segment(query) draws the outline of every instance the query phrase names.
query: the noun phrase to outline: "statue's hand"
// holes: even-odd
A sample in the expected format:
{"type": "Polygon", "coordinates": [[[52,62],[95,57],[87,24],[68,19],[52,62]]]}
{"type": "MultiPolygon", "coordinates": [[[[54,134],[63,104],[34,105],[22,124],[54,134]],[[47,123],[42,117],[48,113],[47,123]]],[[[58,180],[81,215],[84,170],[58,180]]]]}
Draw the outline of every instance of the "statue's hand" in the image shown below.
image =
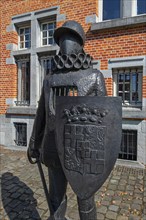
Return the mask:
{"type": "Polygon", "coordinates": [[[35,142],[33,138],[30,138],[29,146],[27,151],[28,157],[32,158],[39,159],[40,155],[40,154],[39,150],[35,147],[35,142]]]}

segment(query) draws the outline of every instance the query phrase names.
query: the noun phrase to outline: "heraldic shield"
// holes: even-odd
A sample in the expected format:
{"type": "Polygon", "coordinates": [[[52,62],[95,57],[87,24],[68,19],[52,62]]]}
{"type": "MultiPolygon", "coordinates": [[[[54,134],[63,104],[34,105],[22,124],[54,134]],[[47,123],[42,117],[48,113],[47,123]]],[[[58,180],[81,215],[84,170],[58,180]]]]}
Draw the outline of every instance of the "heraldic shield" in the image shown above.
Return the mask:
{"type": "Polygon", "coordinates": [[[122,125],[122,108],[121,99],[118,97],[98,97],[96,96],[92,97],[87,96],[83,97],[57,97],[56,102],[56,139],[57,149],[61,164],[67,179],[69,182],[73,190],[79,198],[84,199],[88,198],[96,192],[100,188],[107,178],[112,170],[118,156],[119,151],[121,143],[122,125]]]}

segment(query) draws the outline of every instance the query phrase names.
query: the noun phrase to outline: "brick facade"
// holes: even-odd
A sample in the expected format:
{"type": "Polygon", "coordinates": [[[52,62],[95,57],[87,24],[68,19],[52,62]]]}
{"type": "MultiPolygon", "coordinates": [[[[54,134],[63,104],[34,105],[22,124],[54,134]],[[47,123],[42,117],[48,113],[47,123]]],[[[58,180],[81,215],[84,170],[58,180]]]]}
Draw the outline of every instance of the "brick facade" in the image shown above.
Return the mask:
{"type": "MultiPolygon", "coordinates": [[[[1,35],[2,42],[1,51],[1,85],[0,110],[0,114],[4,114],[7,108],[6,101],[5,103],[6,98],[17,98],[17,71],[15,65],[6,65],[6,58],[10,57],[10,51],[6,49],[6,45],[11,43],[18,44],[18,36],[16,32],[7,32],[7,28],[11,23],[11,18],[16,15],[26,13],[32,11],[51,7],[59,4],[61,14],[66,14],[66,19],[71,20],[75,20],[81,23],[86,33],[86,40],[85,51],[93,56],[94,59],[100,60],[100,68],[104,70],[107,69],[108,63],[108,59],[113,58],[122,57],[137,56],[146,55],[146,25],[139,25],[130,27],[122,28],[118,28],[110,30],[102,30],[94,33],[90,31],[91,24],[86,24],[84,19],[88,16],[98,14],[98,1],[94,0],[90,1],[85,0],[72,2],[67,0],[65,1],[29,0],[31,1],[25,0],[12,1],[12,0],[5,1],[1,1],[2,6],[1,15],[2,15],[1,26],[2,30],[1,35]]],[[[107,84],[108,95],[112,95],[112,82],[109,86],[109,80],[106,80],[107,84]]],[[[143,79],[143,91],[144,97],[146,97],[144,88],[146,87],[146,83],[143,79]]],[[[61,26],[63,22],[58,22],[56,26],[61,26]]]]}
{"type": "MultiPolygon", "coordinates": [[[[15,63],[15,57],[12,57],[12,51],[11,47],[18,44],[18,33],[14,30],[12,25],[13,17],[31,12],[46,9],[44,8],[58,7],[60,15],[64,15],[64,19],[58,19],[57,24],[56,22],[57,27],[61,26],[65,20],[75,20],[81,23],[85,31],[86,35],[85,51],[91,55],[93,59],[99,61],[99,69],[104,73],[107,90],[109,96],[113,96],[113,86],[112,69],[110,69],[110,60],[118,59],[133,59],[139,59],[140,56],[145,60],[146,52],[146,23],[142,22],[137,23],[130,25],[125,25],[117,27],[102,28],[98,30],[92,30],[92,23],[95,23],[95,19],[98,18],[99,6],[98,0],[93,0],[89,1],[85,0],[76,0],[72,1],[68,0],[62,0],[58,1],[54,0],[15,0],[17,1],[9,0],[5,1],[1,0],[1,55],[0,92],[0,115],[5,117],[5,113],[8,113],[9,103],[9,99],[17,99],[18,89],[18,77],[17,66],[15,63]],[[11,63],[9,59],[14,59],[14,63],[11,63]]],[[[143,69],[142,90],[143,110],[146,110],[146,64],[143,64],[144,68],[143,69]]],[[[145,120],[146,116],[142,116],[141,120],[145,120]]],[[[21,116],[26,114],[24,112],[21,116]]],[[[127,116],[125,120],[128,120],[127,116]]],[[[130,117],[133,119],[133,116],[130,117]]]]}

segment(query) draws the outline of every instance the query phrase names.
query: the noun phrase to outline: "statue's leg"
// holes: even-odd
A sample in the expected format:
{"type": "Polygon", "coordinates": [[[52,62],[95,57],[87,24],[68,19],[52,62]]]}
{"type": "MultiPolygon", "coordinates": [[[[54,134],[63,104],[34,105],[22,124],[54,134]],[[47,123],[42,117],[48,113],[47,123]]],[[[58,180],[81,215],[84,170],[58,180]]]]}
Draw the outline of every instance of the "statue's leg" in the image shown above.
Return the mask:
{"type": "Polygon", "coordinates": [[[78,204],[79,213],[80,217],[80,220],[97,220],[96,210],[96,206],[94,200],[94,196],[91,197],[87,199],[82,200],[79,198],[77,198],[78,204]]]}
{"type": "MultiPolygon", "coordinates": [[[[55,220],[65,220],[65,214],[67,203],[66,195],[67,181],[61,166],[59,167],[50,167],[49,170],[49,193],[52,206],[53,210],[54,210],[53,213],[49,213],[54,217],[55,220]]],[[[48,218],[51,219],[51,218],[52,217],[48,218]]]]}

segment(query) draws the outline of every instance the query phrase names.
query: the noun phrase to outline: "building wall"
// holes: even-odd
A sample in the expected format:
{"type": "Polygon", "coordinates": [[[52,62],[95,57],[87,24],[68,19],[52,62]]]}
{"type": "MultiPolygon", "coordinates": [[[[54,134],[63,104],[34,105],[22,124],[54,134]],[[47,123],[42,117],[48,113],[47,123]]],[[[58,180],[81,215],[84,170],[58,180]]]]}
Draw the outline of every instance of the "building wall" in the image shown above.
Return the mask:
{"type": "MultiPolygon", "coordinates": [[[[36,110],[39,93],[34,91],[38,89],[38,75],[39,70],[38,53],[34,52],[33,47],[29,52],[32,60],[31,69],[32,69],[31,84],[33,88],[31,92],[31,105],[28,107],[15,107],[14,102],[17,98],[18,90],[18,77],[17,66],[15,60],[15,56],[20,55],[17,53],[18,35],[16,31],[15,24],[23,21],[23,19],[30,19],[32,24],[36,25],[33,12],[47,10],[43,12],[47,16],[56,10],[57,27],[61,26],[66,20],[75,20],[82,24],[86,34],[85,51],[91,54],[93,58],[97,63],[97,67],[103,72],[105,79],[107,89],[109,97],[113,95],[113,85],[112,68],[133,66],[137,65],[143,67],[142,92],[142,106],[141,110],[130,109],[129,111],[123,109],[123,126],[129,129],[137,129],[138,133],[138,161],[143,164],[146,164],[146,140],[146,116],[144,112],[146,109],[146,23],[142,22],[146,19],[145,15],[131,19],[109,22],[98,22],[98,18],[100,17],[100,2],[97,0],[86,1],[88,0],[73,1],[67,0],[63,1],[47,0],[16,0],[18,1],[9,0],[5,1],[1,0],[1,26],[2,30],[1,35],[1,65],[0,108],[0,114],[1,128],[0,126],[1,144],[8,146],[13,146],[15,133],[14,128],[14,122],[27,122],[27,139],[29,139],[36,110]]],[[[52,55],[58,50],[55,48],[50,50],[52,55]]],[[[33,46],[37,46],[37,42],[33,41],[33,46]]],[[[129,16],[128,8],[125,15],[129,16]]],[[[41,48],[38,48],[40,54],[42,53],[41,48]]],[[[35,35],[35,29],[33,33],[35,35]]]]}

